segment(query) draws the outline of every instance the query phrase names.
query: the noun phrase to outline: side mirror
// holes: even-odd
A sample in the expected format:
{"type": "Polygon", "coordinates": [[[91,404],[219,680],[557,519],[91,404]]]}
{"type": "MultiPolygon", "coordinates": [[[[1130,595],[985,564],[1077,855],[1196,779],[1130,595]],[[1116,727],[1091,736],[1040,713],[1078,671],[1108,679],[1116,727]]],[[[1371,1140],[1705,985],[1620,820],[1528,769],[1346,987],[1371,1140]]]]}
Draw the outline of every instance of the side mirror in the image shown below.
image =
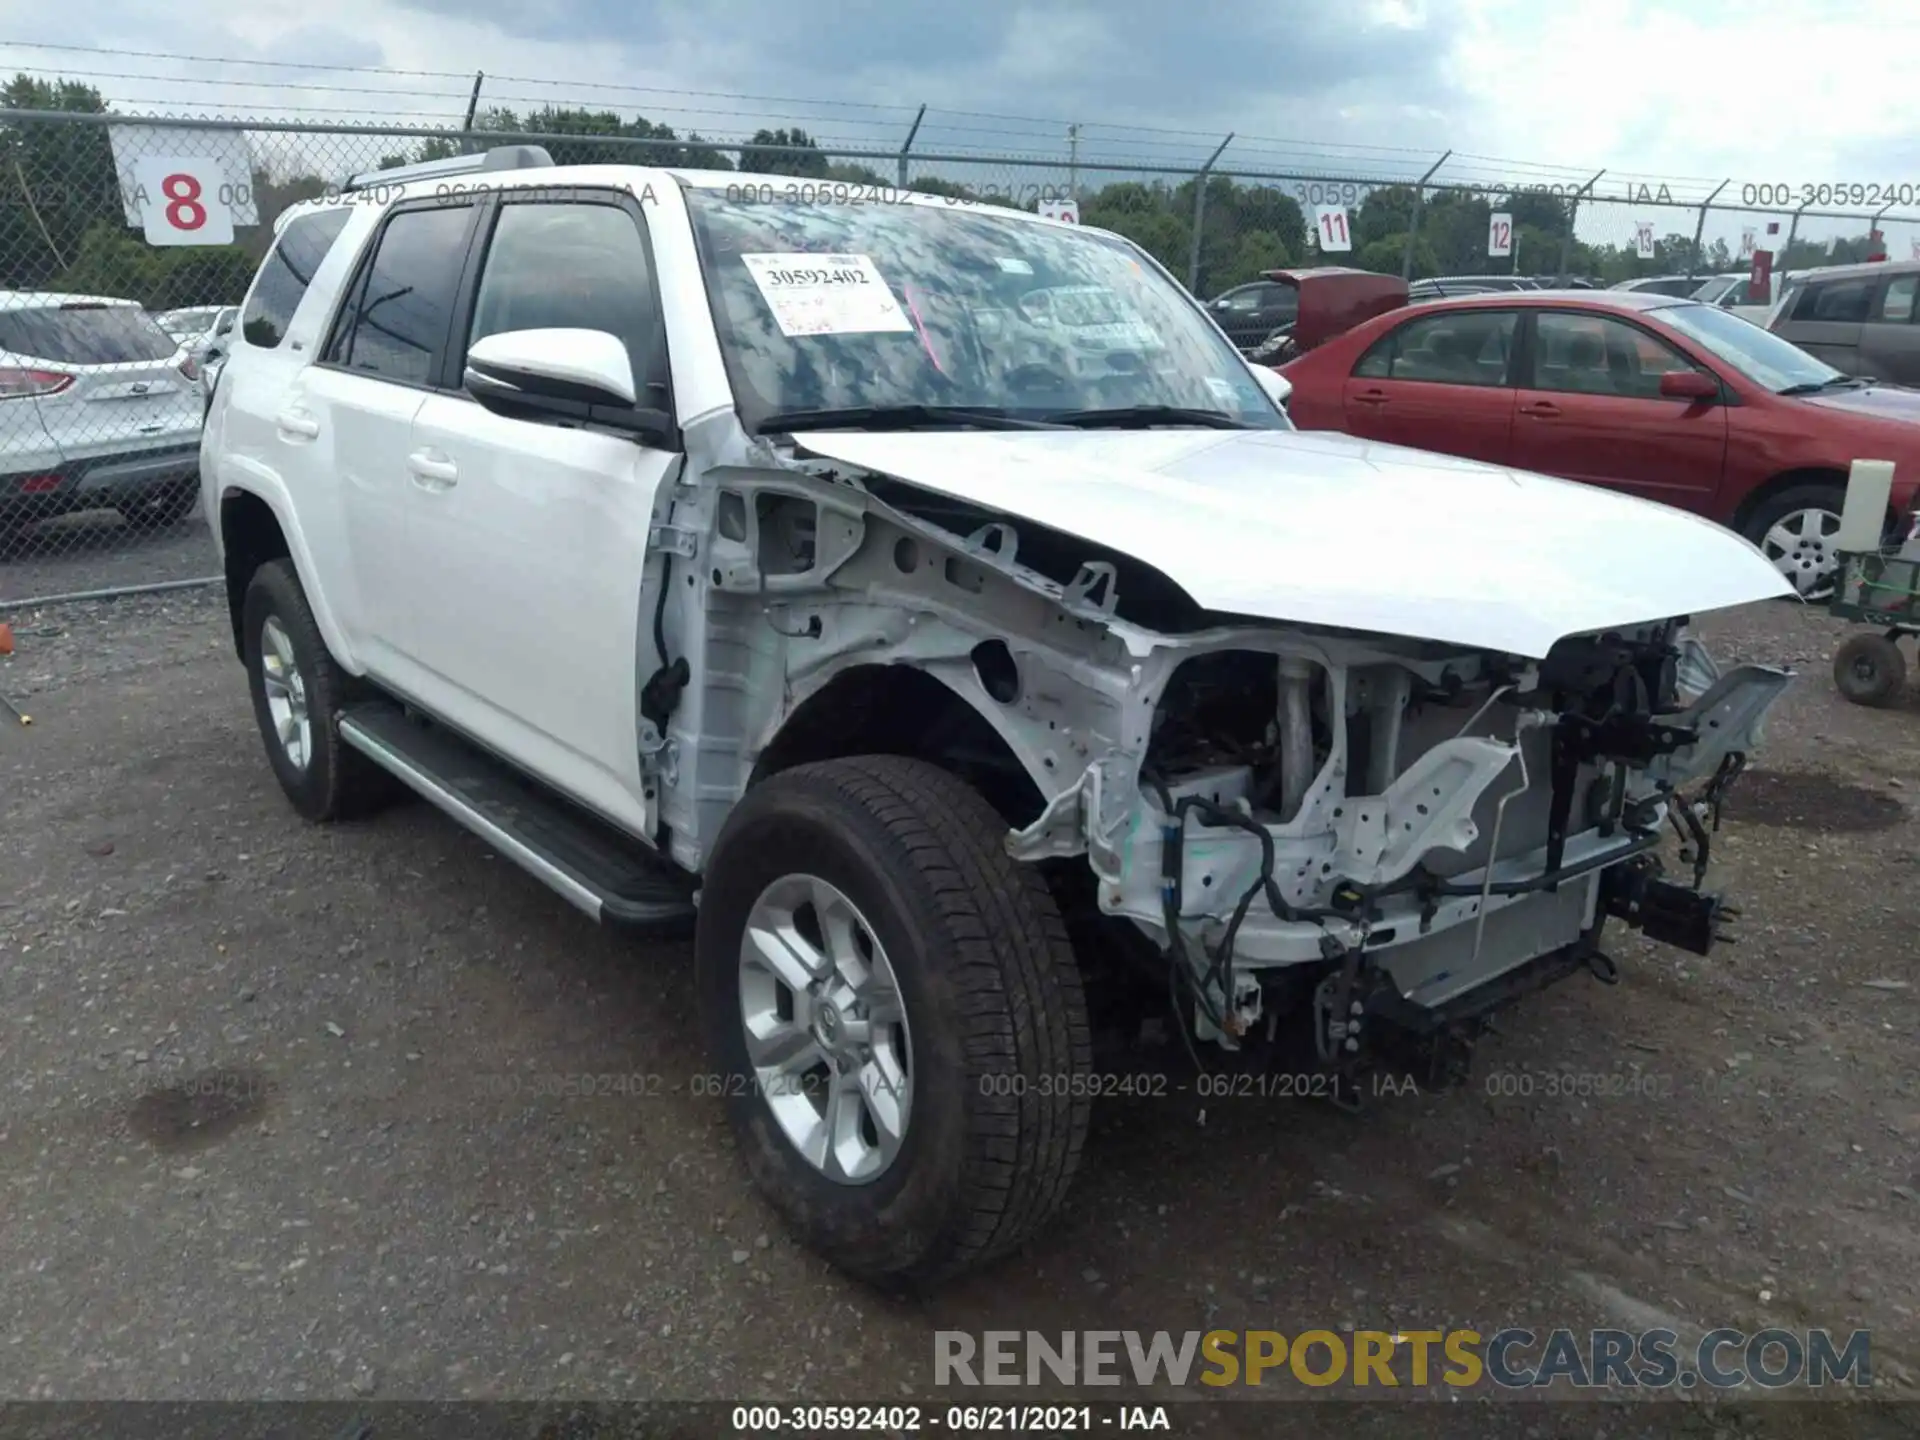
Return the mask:
{"type": "Polygon", "coordinates": [[[1284,409],[1291,394],[1292,388],[1291,382],[1276,370],[1264,365],[1250,364],[1249,368],[1262,390],[1276,406],[1284,409]]]}
{"type": "Polygon", "coordinates": [[[1720,383],[1713,377],[1700,371],[1669,371],[1662,375],[1660,383],[1660,395],[1665,398],[1685,400],[1696,403],[1717,399],[1720,394],[1720,383]]]}
{"type": "Polygon", "coordinates": [[[625,342],[608,332],[582,328],[550,328],[499,332],[476,341],[469,347],[463,378],[464,388],[489,411],[514,418],[575,420],[629,431],[654,444],[676,445],[671,417],[662,410],[640,407],[632,363],[625,342]]]}

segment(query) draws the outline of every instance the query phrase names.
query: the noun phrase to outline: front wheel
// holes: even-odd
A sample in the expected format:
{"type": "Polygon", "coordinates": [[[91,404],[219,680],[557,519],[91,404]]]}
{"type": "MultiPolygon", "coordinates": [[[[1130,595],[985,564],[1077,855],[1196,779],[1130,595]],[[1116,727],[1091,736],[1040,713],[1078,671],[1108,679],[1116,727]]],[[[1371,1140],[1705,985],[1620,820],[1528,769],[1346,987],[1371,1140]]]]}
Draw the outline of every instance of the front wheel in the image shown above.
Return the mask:
{"type": "Polygon", "coordinates": [[[1090,1036],[1079,973],[1061,916],[1040,873],[1005,854],[1006,823],[975,790],[939,767],[909,758],[859,757],[795,767],[751,789],[729,817],[706,866],[695,954],[702,1005],[721,1089],[751,1177],[804,1240],[848,1273],[883,1284],[927,1285],[1002,1256],[1036,1233],[1057,1209],[1077,1167],[1089,1119],[1090,1036]]]}
{"type": "Polygon", "coordinates": [[[1742,532],[1757,545],[1805,601],[1824,600],[1830,595],[1837,577],[1838,555],[1836,544],[1844,502],[1844,488],[1834,484],[1816,483],[1788,488],[1756,505],[1742,532]]]}

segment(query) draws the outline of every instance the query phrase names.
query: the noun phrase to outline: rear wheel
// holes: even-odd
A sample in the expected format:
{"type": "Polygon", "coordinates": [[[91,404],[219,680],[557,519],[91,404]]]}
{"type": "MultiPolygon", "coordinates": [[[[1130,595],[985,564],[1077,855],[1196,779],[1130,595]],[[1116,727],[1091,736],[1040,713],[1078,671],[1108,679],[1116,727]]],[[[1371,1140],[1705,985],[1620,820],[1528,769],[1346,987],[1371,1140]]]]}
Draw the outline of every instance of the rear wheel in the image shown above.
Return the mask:
{"type": "Polygon", "coordinates": [[[1839,646],[1834,656],[1833,670],[1836,686],[1844,697],[1856,704],[1879,707],[1889,704],[1901,694],[1906,685],[1906,661],[1894,639],[1884,634],[1864,632],[1852,635],[1839,646]]]}
{"type": "Polygon", "coordinates": [[[340,740],[337,724],[339,712],[358,688],[353,678],[340,668],[326,648],[291,561],[283,558],[263,565],[251,579],[243,602],[242,645],[256,717],[275,774],[294,808],[309,820],[326,821],[367,813],[394,796],[400,787],[387,773],[340,740]]]}
{"type": "Polygon", "coordinates": [[[885,1284],[928,1284],[1002,1256],[1036,1233],[1059,1206],[1079,1161],[1089,1116],[1090,1039],[1079,974],[1060,914],[1041,874],[1005,855],[1005,821],[966,783],[925,761],[864,756],[795,767],[750,790],[728,819],[705,870],[696,953],[703,1012],[732,1122],[752,1178],[805,1241],[847,1272],[885,1284]]]}
{"type": "Polygon", "coordinates": [[[1844,503],[1844,488],[1839,484],[1814,483],[1787,488],[1756,506],[1743,529],[1746,537],[1759,547],[1804,600],[1823,600],[1831,593],[1837,574],[1837,552],[1835,544],[1844,503]]]}

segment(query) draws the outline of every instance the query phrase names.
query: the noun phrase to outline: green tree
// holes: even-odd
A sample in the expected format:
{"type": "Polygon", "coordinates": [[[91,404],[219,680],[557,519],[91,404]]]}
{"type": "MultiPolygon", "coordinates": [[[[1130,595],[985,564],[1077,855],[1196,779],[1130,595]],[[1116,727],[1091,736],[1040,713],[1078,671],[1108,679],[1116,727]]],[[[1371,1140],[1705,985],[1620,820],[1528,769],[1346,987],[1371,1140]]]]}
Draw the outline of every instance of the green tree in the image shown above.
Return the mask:
{"type": "MultiPolygon", "coordinates": [[[[1395,236],[1404,237],[1413,225],[1415,188],[1407,185],[1389,185],[1372,188],[1362,199],[1353,219],[1354,243],[1363,249],[1376,242],[1395,236]]],[[[1377,267],[1362,265],[1370,270],[1377,267]]]]}
{"type": "MultiPolygon", "coordinates": [[[[1362,245],[1357,252],[1354,262],[1358,268],[1383,274],[1399,275],[1405,262],[1407,238],[1405,231],[1384,236],[1362,245]]],[[[1423,236],[1415,240],[1411,278],[1417,279],[1441,273],[1431,243],[1423,236]]]]}
{"type": "Polygon", "coordinates": [[[84,236],[98,223],[125,226],[120,189],[107,128],[99,124],[22,120],[8,113],[20,111],[60,111],[101,115],[107,110],[97,89],[74,81],[33,79],[21,73],[0,90],[0,287],[31,289],[42,285],[74,262],[84,236]]]}
{"type": "Polygon", "coordinates": [[[256,262],[241,246],[153,247],[125,226],[122,216],[96,223],[80,241],[74,261],[52,283],[64,292],[131,299],[156,312],[186,306],[237,303],[251,280],[256,262]]]}
{"type": "Polygon", "coordinates": [[[819,179],[830,178],[831,163],[814,140],[800,127],[770,130],[763,128],[756,131],[747,145],[742,147],[740,168],[744,171],[819,179]]]}

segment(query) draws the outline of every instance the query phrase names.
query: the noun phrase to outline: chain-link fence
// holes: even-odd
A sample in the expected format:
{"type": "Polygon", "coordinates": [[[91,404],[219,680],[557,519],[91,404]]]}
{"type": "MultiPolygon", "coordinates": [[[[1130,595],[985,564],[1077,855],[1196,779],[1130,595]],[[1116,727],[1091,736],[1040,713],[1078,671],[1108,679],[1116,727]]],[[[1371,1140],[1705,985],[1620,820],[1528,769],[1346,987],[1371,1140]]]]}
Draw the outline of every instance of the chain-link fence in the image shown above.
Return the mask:
{"type": "Polygon", "coordinates": [[[1206,160],[1150,165],[1072,145],[1058,157],[921,152],[911,131],[897,150],[828,148],[783,131],[729,144],[640,133],[609,116],[549,110],[511,131],[482,114],[469,130],[203,120],[0,109],[0,607],[56,596],[205,581],[215,559],[197,503],[198,444],[213,373],[276,218],[288,205],[335,191],[350,175],[495,144],[541,143],[559,163],[616,162],[734,168],[850,185],[899,185],[1073,216],[1132,237],[1205,300],[1287,264],[1341,263],[1414,278],[1518,273],[1602,285],[1650,275],[1707,277],[1744,270],[1754,250],[1770,251],[1776,272],[1876,257],[1920,258],[1920,198],[1909,187],[1640,181],[1599,175],[1507,180],[1451,156],[1365,176],[1278,172],[1229,162],[1225,142],[1206,160]]]}

